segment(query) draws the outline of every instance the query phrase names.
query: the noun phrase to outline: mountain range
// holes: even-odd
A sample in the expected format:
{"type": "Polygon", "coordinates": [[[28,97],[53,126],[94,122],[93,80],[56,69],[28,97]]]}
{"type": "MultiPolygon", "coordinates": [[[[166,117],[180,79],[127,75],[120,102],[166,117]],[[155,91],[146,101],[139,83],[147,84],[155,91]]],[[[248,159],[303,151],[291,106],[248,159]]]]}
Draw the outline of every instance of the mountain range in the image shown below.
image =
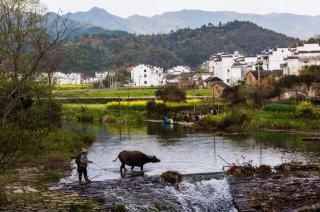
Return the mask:
{"type": "MultiPolygon", "coordinates": [[[[270,30],[265,29],[253,23],[245,21],[235,21],[219,26],[214,26],[209,24],[195,29],[180,29],[166,34],[146,35],[137,35],[122,31],[101,30],[97,33],[77,34],[74,38],[66,40],[64,48],[65,55],[61,71],[66,72],[76,72],[80,70],[84,73],[91,74],[96,71],[105,70],[106,68],[116,70],[125,70],[129,67],[143,63],[162,67],[166,69],[181,64],[196,68],[205,61],[209,59],[212,54],[219,52],[231,52],[238,51],[244,55],[257,55],[263,50],[278,47],[294,46],[299,40],[287,36],[270,30]]],[[[88,32],[93,31],[89,26],[88,32]]]]}
{"type": "Polygon", "coordinates": [[[123,18],[110,14],[106,10],[95,7],[90,10],[85,12],[68,13],[68,15],[71,19],[87,25],[96,26],[111,30],[120,30],[138,34],[152,34],[167,33],[171,31],[175,31],[182,28],[190,28],[194,29],[210,23],[217,26],[221,23],[225,23],[236,20],[243,21],[250,21],[262,27],[297,38],[306,39],[314,36],[320,34],[320,15],[316,16],[298,15],[286,13],[274,13],[263,15],[244,13],[239,13],[231,11],[222,11],[214,12],[198,10],[184,10],[173,12],[168,12],[150,17],[134,15],[127,18],[123,18]]]}

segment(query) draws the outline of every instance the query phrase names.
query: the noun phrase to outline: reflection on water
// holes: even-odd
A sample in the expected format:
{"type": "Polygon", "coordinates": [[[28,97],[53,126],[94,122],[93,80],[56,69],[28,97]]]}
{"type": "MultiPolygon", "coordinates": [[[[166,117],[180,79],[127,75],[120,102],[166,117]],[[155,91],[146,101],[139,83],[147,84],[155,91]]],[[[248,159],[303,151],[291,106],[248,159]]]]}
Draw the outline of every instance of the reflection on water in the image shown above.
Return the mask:
{"type": "MultiPolygon", "coordinates": [[[[305,153],[312,152],[320,153],[320,143],[310,142],[302,142],[301,136],[294,134],[258,132],[247,136],[230,136],[226,137],[216,136],[213,133],[200,131],[180,127],[164,126],[160,124],[146,124],[139,126],[100,125],[78,124],[72,124],[68,123],[65,127],[68,129],[80,129],[84,131],[91,131],[95,133],[96,137],[96,141],[90,149],[88,157],[98,165],[90,165],[89,170],[89,175],[96,180],[117,179],[120,177],[119,172],[120,162],[112,162],[122,150],[139,150],[147,154],[154,155],[161,159],[161,163],[145,165],[145,170],[147,175],[156,175],[168,170],[175,170],[186,174],[221,171],[227,164],[218,157],[220,156],[230,163],[240,163],[252,160],[254,164],[265,164],[276,165],[280,163],[284,160],[304,160],[305,153]],[[106,170],[101,170],[102,166],[106,170]]],[[[75,170],[71,179],[76,180],[75,170]]]]}

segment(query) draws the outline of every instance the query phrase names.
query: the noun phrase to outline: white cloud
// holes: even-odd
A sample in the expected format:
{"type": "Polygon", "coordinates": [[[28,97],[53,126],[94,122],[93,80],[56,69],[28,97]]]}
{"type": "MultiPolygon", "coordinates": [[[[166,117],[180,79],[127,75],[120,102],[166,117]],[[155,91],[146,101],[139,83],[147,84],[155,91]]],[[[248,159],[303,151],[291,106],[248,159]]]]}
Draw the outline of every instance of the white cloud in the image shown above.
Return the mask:
{"type": "Polygon", "coordinates": [[[198,9],[210,11],[218,11],[222,10],[263,14],[274,12],[281,12],[311,15],[320,15],[320,0],[270,0],[266,1],[256,0],[181,0],[41,0],[48,6],[50,11],[56,12],[61,8],[65,13],[67,12],[86,11],[95,6],[103,8],[113,14],[123,17],[127,17],[134,14],[150,16],[169,11],[174,11],[184,9],[198,9]]]}

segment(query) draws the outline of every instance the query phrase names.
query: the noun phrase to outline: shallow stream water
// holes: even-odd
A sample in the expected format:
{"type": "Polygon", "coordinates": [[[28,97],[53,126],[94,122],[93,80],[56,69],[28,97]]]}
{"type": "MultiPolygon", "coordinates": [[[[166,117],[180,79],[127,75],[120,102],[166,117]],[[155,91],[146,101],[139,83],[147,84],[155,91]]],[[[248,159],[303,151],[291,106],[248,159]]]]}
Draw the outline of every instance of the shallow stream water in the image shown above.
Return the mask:
{"type": "MultiPolygon", "coordinates": [[[[248,135],[236,135],[225,137],[217,136],[213,133],[200,131],[173,126],[164,126],[150,123],[139,126],[102,125],[74,124],[69,123],[64,127],[67,129],[74,129],[94,132],[96,136],[96,141],[89,150],[88,158],[96,163],[88,166],[89,176],[93,181],[102,181],[120,179],[119,169],[120,161],[112,162],[122,150],[138,150],[150,155],[155,155],[162,160],[160,163],[150,164],[146,164],[144,168],[145,175],[150,176],[159,175],[164,172],[170,170],[174,170],[186,174],[204,173],[213,172],[221,172],[228,163],[242,163],[250,161],[255,165],[266,164],[274,166],[284,161],[304,161],[311,156],[317,155],[320,151],[320,143],[310,142],[303,142],[300,135],[295,134],[258,132],[252,133],[248,132],[248,135]]],[[[229,186],[226,179],[221,180],[211,179],[213,180],[194,182],[183,182],[179,191],[168,187],[166,190],[177,198],[185,210],[196,211],[233,211],[232,198],[229,192],[229,186]]],[[[76,181],[77,179],[75,168],[72,175],[64,180],[65,182],[76,181]]],[[[139,167],[135,169],[139,172],[139,167]]]]}

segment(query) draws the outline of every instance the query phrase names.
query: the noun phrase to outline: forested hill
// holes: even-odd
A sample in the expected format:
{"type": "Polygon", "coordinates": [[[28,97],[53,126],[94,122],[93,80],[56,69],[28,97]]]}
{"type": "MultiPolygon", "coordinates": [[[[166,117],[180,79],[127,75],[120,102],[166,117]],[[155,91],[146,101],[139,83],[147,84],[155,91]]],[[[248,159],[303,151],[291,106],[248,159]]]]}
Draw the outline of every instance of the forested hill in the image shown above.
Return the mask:
{"type": "Polygon", "coordinates": [[[108,68],[122,70],[131,65],[136,65],[140,63],[144,63],[159,66],[166,68],[180,64],[196,67],[209,58],[213,54],[219,52],[229,52],[238,51],[245,55],[255,55],[268,48],[283,47],[295,44],[297,40],[286,36],[260,27],[250,22],[233,21],[221,26],[214,26],[210,24],[197,29],[183,29],[166,34],[150,35],[136,35],[118,31],[114,32],[108,31],[90,34],[75,38],[67,42],[65,48],[65,59],[62,65],[62,71],[67,72],[80,71],[84,73],[91,73],[108,68]]]}

